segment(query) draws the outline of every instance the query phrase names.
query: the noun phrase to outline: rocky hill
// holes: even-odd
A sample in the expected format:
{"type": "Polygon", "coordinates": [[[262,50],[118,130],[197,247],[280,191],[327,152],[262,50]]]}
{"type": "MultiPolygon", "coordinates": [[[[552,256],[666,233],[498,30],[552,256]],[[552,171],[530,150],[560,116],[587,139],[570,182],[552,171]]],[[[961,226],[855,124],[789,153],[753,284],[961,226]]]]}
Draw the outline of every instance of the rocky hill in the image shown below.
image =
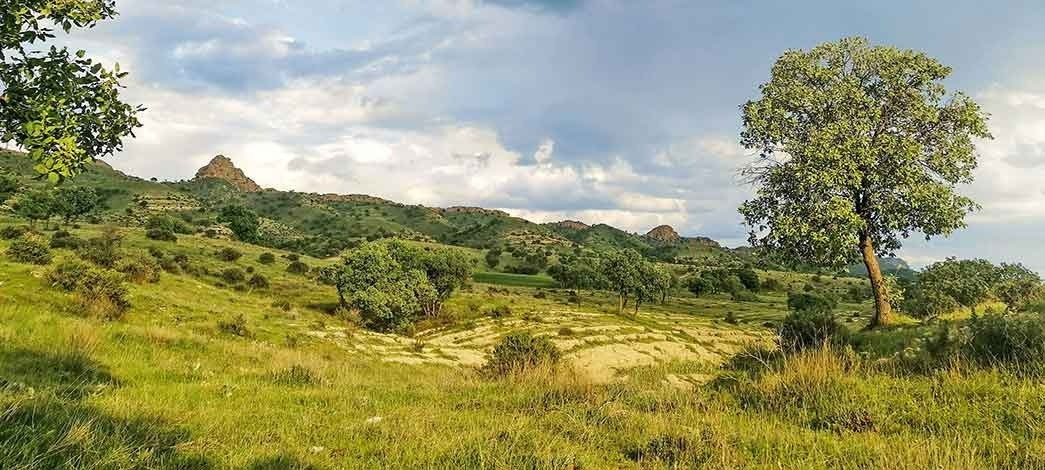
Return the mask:
{"type": "Polygon", "coordinates": [[[650,230],[645,236],[647,238],[656,242],[665,243],[676,243],[682,241],[682,237],[676,232],[674,228],[668,225],[661,225],[650,230]]]}
{"type": "Polygon", "coordinates": [[[245,175],[245,173],[234,165],[231,159],[222,155],[217,155],[206,165],[198,170],[195,177],[196,181],[208,178],[222,180],[228,183],[240,191],[249,192],[258,192],[263,189],[255,182],[245,175]]]}

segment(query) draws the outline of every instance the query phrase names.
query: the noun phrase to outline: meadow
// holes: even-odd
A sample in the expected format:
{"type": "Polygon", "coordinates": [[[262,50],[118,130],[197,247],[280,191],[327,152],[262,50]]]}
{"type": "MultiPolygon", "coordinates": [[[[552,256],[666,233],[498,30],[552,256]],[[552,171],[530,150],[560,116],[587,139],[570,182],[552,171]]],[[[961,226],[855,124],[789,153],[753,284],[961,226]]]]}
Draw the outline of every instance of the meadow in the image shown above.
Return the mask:
{"type": "MultiPolygon", "coordinates": [[[[872,307],[864,303],[842,303],[837,312],[855,336],[851,346],[817,349],[784,358],[773,350],[773,325],[787,313],[784,292],[760,293],[754,302],[737,302],[724,295],[696,298],[682,291],[662,305],[644,306],[637,315],[617,315],[613,298],[601,292],[571,294],[534,277],[480,275],[444,307],[450,314],[418,324],[412,336],[371,333],[332,314],[335,292],[303,275],[287,273],[287,253],[234,242],[182,235],[175,243],[148,240],[139,229],[123,229],[127,253],[157,251],[185,254],[195,273],[163,273],[157,283],[130,284],[132,308],[121,321],[104,321],[84,316],[71,296],[47,285],[45,266],[0,262],[0,468],[742,468],[1045,468],[1045,389],[1036,375],[959,363],[919,371],[905,366],[935,329],[912,320],[870,333],[861,330],[872,307]],[[565,365],[499,378],[486,376],[477,370],[500,335],[522,330],[549,338],[564,352],[565,365]],[[271,286],[258,289],[228,286],[215,274],[231,266],[266,275],[271,286]],[[214,257],[224,247],[243,253],[235,262],[214,257]],[[276,263],[257,261],[264,252],[273,252],[276,263]],[[242,316],[242,330],[222,327],[242,316]]],[[[763,277],[842,292],[854,279],[763,271],[763,277]]],[[[86,238],[98,234],[100,227],[87,225],[73,232],[86,238]]],[[[334,261],[301,258],[313,268],[334,261]]],[[[57,257],[74,255],[59,248],[57,257]]]]}

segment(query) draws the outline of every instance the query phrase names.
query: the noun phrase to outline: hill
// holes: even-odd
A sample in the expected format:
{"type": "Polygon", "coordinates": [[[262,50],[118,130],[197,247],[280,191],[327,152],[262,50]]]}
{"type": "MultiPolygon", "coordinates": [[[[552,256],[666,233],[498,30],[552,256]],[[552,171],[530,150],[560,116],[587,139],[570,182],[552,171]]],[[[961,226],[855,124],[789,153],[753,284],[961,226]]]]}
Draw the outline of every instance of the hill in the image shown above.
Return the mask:
{"type": "MultiPolygon", "coordinates": [[[[364,240],[392,237],[441,243],[478,249],[496,248],[510,253],[512,258],[502,268],[516,266],[535,256],[553,257],[579,249],[600,250],[634,249],[659,259],[696,262],[736,262],[737,258],[713,241],[678,237],[668,241],[634,234],[603,224],[590,225],[575,221],[546,224],[537,224],[499,210],[471,207],[438,208],[403,204],[368,195],[319,194],[263,189],[226,157],[219,155],[198,171],[192,180],[175,182],[148,181],[118,172],[100,161],[70,184],[94,187],[104,196],[106,208],[99,216],[99,220],[127,224],[142,224],[153,212],[175,213],[202,231],[220,225],[217,215],[227,205],[243,205],[261,216],[261,244],[319,257],[331,256],[364,240]]],[[[18,174],[26,185],[40,185],[27,159],[14,152],[0,152],[0,164],[18,174]]]]}

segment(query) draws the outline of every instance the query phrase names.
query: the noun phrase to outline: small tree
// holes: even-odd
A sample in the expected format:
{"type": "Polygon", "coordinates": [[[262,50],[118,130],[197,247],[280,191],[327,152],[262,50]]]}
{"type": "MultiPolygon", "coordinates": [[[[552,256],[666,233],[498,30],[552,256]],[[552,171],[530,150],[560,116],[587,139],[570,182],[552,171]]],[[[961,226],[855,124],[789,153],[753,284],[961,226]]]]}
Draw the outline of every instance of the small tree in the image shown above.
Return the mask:
{"type": "Polygon", "coordinates": [[[500,263],[500,259],[502,252],[499,248],[491,248],[485,255],[485,261],[487,265],[490,269],[496,269],[500,263]]]}
{"type": "MultiPolygon", "coordinates": [[[[596,258],[585,258],[573,256],[563,256],[559,264],[549,268],[548,272],[558,283],[563,288],[577,290],[593,290],[602,288],[606,285],[606,281],[599,269],[600,260],[596,258]]],[[[578,303],[580,296],[578,294],[578,303]]]]}
{"type": "Polygon", "coordinates": [[[45,221],[49,220],[54,214],[55,210],[55,201],[52,193],[45,190],[34,190],[21,195],[15,203],[14,206],[15,213],[30,220],[30,225],[35,226],[36,221],[40,220],[45,221]]]}
{"type": "Polygon", "coordinates": [[[235,205],[223,208],[218,218],[219,221],[228,224],[230,228],[239,240],[249,243],[254,243],[258,241],[260,223],[257,214],[253,211],[243,206],[235,205]]]}
{"type": "Polygon", "coordinates": [[[423,274],[428,283],[434,291],[434,295],[429,295],[426,287],[420,286],[418,292],[424,312],[428,316],[434,316],[440,312],[443,303],[451,296],[453,292],[466,284],[471,279],[474,265],[471,259],[465,256],[460,250],[452,249],[435,249],[409,244],[400,240],[388,241],[388,248],[393,257],[405,271],[415,270],[423,274]]]}
{"type": "Polygon", "coordinates": [[[55,191],[54,203],[55,214],[62,218],[66,225],[94,212],[99,207],[100,199],[97,192],[94,188],[79,186],[80,187],[62,186],[55,191]]]}
{"type": "Polygon", "coordinates": [[[637,251],[629,249],[610,253],[601,258],[600,269],[602,277],[606,280],[607,288],[616,293],[618,297],[618,314],[623,314],[624,308],[629,298],[639,287],[641,281],[640,274],[640,266],[645,262],[642,257],[637,251]]]}
{"type": "Polygon", "coordinates": [[[918,231],[928,237],[944,235],[964,226],[963,217],[978,206],[955,191],[957,184],[971,182],[976,162],[974,138],[989,138],[985,115],[976,103],[960,92],[949,96],[942,83],[952,70],[921,52],[870,46],[865,39],[851,38],[809,49],[786,51],[773,66],[770,81],[761,86],[761,98],[744,104],[741,143],[760,156],[742,172],[758,189],[755,197],[739,208],[751,228],[750,243],[791,260],[841,267],[862,258],[875,296],[875,312],[870,326],[890,323],[891,313],[886,284],[877,257],[894,253],[909,234],[918,231]]]}
{"type": "Polygon", "coordinates": [[[969,308],[972,312],[978,304],[987,300],[991,294],[997,278],[996,268],[989,262],[983,259],[969,260],[959,260],[952,258],[930,265],[923,270],[918,279],[918,288],[931,298],[943,295],[951,298],[960,305],[969,308]]]}
{"type": "Polygon", "coordinates": [[[1000,301],[1005,302],[1009,311],[1018,311],[1028,302],[1040,296],[1042,292],[1042,281],[1039,275],[1020,264],[1012,264],[1002,263],[996,272],[993,291],[1000,301]]]}
{"type": "Polygon", "coordinates": [[[13,174],[7,171],[0,171],[0,203],[2,203],[19,191],[21,189],[21,185],[16,175],[13,174]]]}

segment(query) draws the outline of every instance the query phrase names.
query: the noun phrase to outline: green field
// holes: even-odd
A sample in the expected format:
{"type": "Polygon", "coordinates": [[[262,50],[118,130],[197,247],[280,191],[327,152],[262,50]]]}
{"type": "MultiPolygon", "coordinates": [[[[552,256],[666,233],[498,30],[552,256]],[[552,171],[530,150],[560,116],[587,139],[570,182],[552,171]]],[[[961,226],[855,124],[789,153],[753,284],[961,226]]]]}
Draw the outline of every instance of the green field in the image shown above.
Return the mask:
{"type": "Polygon", "coordinates": [[[529,275],[493,272],[478,272],[473,275],[474,282],[509,286],[543,288],[553,288],[557,286],[555,280],[548,276],[544,275],[529,275]]]}
{"type": "MultiPolygon", "coordinates": [[[[857,337],[856,350],[816,351],[782,360],[759,349],[773,345],[770,325],[784,316],[784,293],[762,293],[752,302],[736,302],[723,295],[697,299],[681,293],[664,304],[645,306],[637,316],[618,316],[609,293],[583,294],[578,305],[563,292],[520,286],[543,278],[478,275],[477,283],[455,295],[446,307],[453,319],[421,327],[410,337],[370,333],[329,314],[337,299],[332,288],[286,271],[286,259],[267,266],[256,261],[265,248],[183,235],[175,244],[145,239],[139,230],[127,229],[124,250],[128,257],[150,249],[183,254],[210,273],[233,266],[267,275],[273,284],[267,289],[224,288],[218,276],[164,273],[157,284],[131,285],[132,308],[122,321],[109,322],[82,316],[71,296],[46,285],[44,267],[0,261],[0,468],[927,468],[1045,468],[1045,400],[1039,379],[1000,370],[958,367],[913,374],[898,367],[897,358],[915,353],[932,329],[915,324],[861,334],[870,306],[844,303],[838,310],[857,337]],[[497,338],[514,330],[549,337],[564,352],[567,367],[497,380],[476,372],[497,338]],[[250,336],[240,337],[223,331],[218,324],[242,314],[250,336]],[[215,250],[232,246],[244,254],[235,263],[216,259],[215,250]],[[485,313],[494,306],[509,306],[509,316],[493,318],[485,313]]],[[[802,285],[814,282],[807,275],[767,272],[802,285]]],[[[823,277],[823,288],[844,289],[850,280],[823,277]]],[[[89,238],[100,228],[87,226],[74,232],[89,238]]]]}

